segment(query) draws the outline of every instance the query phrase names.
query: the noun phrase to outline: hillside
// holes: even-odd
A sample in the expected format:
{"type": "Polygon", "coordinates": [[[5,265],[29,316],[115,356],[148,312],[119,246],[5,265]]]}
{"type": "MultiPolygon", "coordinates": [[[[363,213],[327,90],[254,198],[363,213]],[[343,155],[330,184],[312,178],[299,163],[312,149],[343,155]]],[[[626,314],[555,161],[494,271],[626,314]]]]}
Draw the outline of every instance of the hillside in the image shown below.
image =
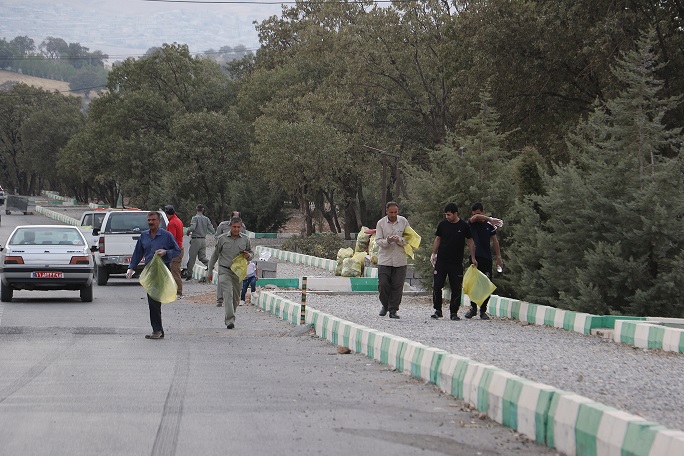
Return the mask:
{"type": "Polygon", "coordinates": [[[7,82],[14,81],[27,84],[28,85],[52,91],[57,91],[75,96],[82,96],[78,94],[73,94],[69,92],[69,84],[66,82],[29,76],[3,70],[0,70],[0,88],[7,82]]]}

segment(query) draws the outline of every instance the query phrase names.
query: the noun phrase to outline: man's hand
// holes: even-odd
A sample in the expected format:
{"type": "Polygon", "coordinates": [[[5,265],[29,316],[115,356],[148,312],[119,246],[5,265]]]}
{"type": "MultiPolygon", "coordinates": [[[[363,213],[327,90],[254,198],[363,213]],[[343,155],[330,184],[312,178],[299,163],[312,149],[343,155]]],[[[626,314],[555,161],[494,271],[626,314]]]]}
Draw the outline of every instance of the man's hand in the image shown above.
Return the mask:
{"type": "Polygon", "coordinates": [[[475,259],[477,258],[471,257],[471,262],[477,269],[478,264],[477,260],[475,259]]]}
{"type": "Polygon", "coordinates": [[[156,256],[157,255],[162,256],[166,255],[167,251],[168,250],[163,249],[159,249],[155,251],[156,256]]]}
{"type": "Polygon", "coordinates": [[[244,251],[242,252],[241,252],[243,257],[248,260],[249,260],[249,252],[245,251],[244,251]]]}
{"type": "Polygon", "coordinates": [[[496,262],[497,266],[503,269],[503,262],[501,256],[497,257],[496,262]]]}
{"type": "Polygon", "coordinates": [[[133,269],[128,269],[126,273],[126,277],[127,279],[131,279],[135,272],[133,269]]]}
{"type": "Polygon", "coordinates": [[[435,267],[437,258],[437,254],[436,253],[432,253],[430,259],[431,265],[432,263],[433,268],[435,267]]]}
{"type": "Polygon", "coordinates": [[[207,276],[207,281],[211,283],[213,279],[213,275],[212,273],[208,273],[207,276]]]}

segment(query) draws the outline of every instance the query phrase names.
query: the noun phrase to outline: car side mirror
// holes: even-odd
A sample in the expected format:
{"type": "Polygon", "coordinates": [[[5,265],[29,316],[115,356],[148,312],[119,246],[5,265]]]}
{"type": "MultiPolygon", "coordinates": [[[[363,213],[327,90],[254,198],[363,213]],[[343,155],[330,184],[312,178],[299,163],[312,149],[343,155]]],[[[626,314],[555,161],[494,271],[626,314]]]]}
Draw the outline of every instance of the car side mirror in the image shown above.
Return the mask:
{"type": "Polygon", "coordinates": [[[93,236],[98,236],[100,232],[100,229],[98,228],[94,228],[92,232],[93,236]]]}
{"type": "Polygon", "coordinates": [[[92,252],[96,252],[99,251],[99,247],[94,245],[91,245],[90,247],[90,251],[92,252]]]}
{"type": "Polygon", "coordinates": [[[4,249],[4,247],[0,245],[0,251],[3,251],[4,249]]]}

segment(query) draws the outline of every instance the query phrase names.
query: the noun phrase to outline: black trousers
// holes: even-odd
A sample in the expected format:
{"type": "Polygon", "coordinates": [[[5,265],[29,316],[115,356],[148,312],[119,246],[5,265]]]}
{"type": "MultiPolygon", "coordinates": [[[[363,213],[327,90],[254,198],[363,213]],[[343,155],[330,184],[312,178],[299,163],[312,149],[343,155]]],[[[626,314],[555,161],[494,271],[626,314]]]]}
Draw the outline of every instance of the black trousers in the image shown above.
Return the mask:
{"type": "Polygon", "coordinates": [[[379,298],[383,308],[391,312],[398,311],[403,294],[403,289],[406,276],[407,266],[395,267],[378,265],[378,276],[379,298]]]}
{"type": "Polygon", "coordinates": [[[154,300],[148,293],[147,297],[148,299],[148,303],[150,314],[150,321],[153,331],[159,332],[163,332],[162,320],[161,315],[161,302],[154,300]]]}
{"type": "MultiPolygon", "coordinates": [[[[489,259],[475,256],[478,263],[477,269],[485,274],[491,281],[492,278],[492,269],[493,263],[492,259],[489,259]]],[[[489,298],[487,298],[480,307],[480,313],[485,313],[487,309],[489,298]]],[[[473,313],[477,313],[477,304],[471,302],[471,308],[473,313]]]]}
{"type": "Polygon", "coordinates": [[[438,261],[435,266],[433,277],[433,306],[436,311],[441,314],[443,302],[442,293],[447,277],[451,288],[451,295],[449,309],[451,315],[456,315],[461,304],[461,294],[463,274],[463,265],[456,263],[452,264],[446,263],[441,263],[438,261]]]}

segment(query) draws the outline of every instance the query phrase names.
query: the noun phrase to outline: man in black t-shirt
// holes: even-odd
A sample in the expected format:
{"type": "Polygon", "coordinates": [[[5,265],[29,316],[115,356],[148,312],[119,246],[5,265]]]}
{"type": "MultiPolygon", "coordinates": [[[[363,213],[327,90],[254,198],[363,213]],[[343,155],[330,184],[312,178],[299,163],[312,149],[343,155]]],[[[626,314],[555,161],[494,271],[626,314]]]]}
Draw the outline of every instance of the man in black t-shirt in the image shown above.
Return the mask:
{"type": "Polygon", "coordinates": [[[439,223],[435,233],[436,237],[433,246],[431,260],[434,268],[433,279],[433,306],[435,311],[431,318],[437,319],[442,317],[442,290],[448,277],[451,290],[450,307],[450,320],[460,320],[457,314],[460,305],[463,271],[464,249],[467,240],[471,261],[476,265],[475,248],[468,223],[458,218],[458,206],[454,203],[449,203],[444,207],[445,219],[439,223]]]}
{"type": "MultiPolygon", "coordinates": [[[[475,251],[476,262],[472,263],[491,280],[492,276],[492,268],[493,260],[490,247],[490,240],[495,249],[497,267],[503,268],[503,264],[500,252],[500,248],[496,234],[496,227],[497,223],[502,223],[501,220],[486,216],[484,210],[482,203],[476,202],[471,207],[472,215],[468,222],[475,246],[475,251]]],[[[484,320],[490,319],[486,312],[489,299],[488,297],[480,307],[480,318],[484,320]]],[[[465,318],[469,319],[477,315],[477,305],[471,301],[471,309],[466,313],[465,318]]]]}

